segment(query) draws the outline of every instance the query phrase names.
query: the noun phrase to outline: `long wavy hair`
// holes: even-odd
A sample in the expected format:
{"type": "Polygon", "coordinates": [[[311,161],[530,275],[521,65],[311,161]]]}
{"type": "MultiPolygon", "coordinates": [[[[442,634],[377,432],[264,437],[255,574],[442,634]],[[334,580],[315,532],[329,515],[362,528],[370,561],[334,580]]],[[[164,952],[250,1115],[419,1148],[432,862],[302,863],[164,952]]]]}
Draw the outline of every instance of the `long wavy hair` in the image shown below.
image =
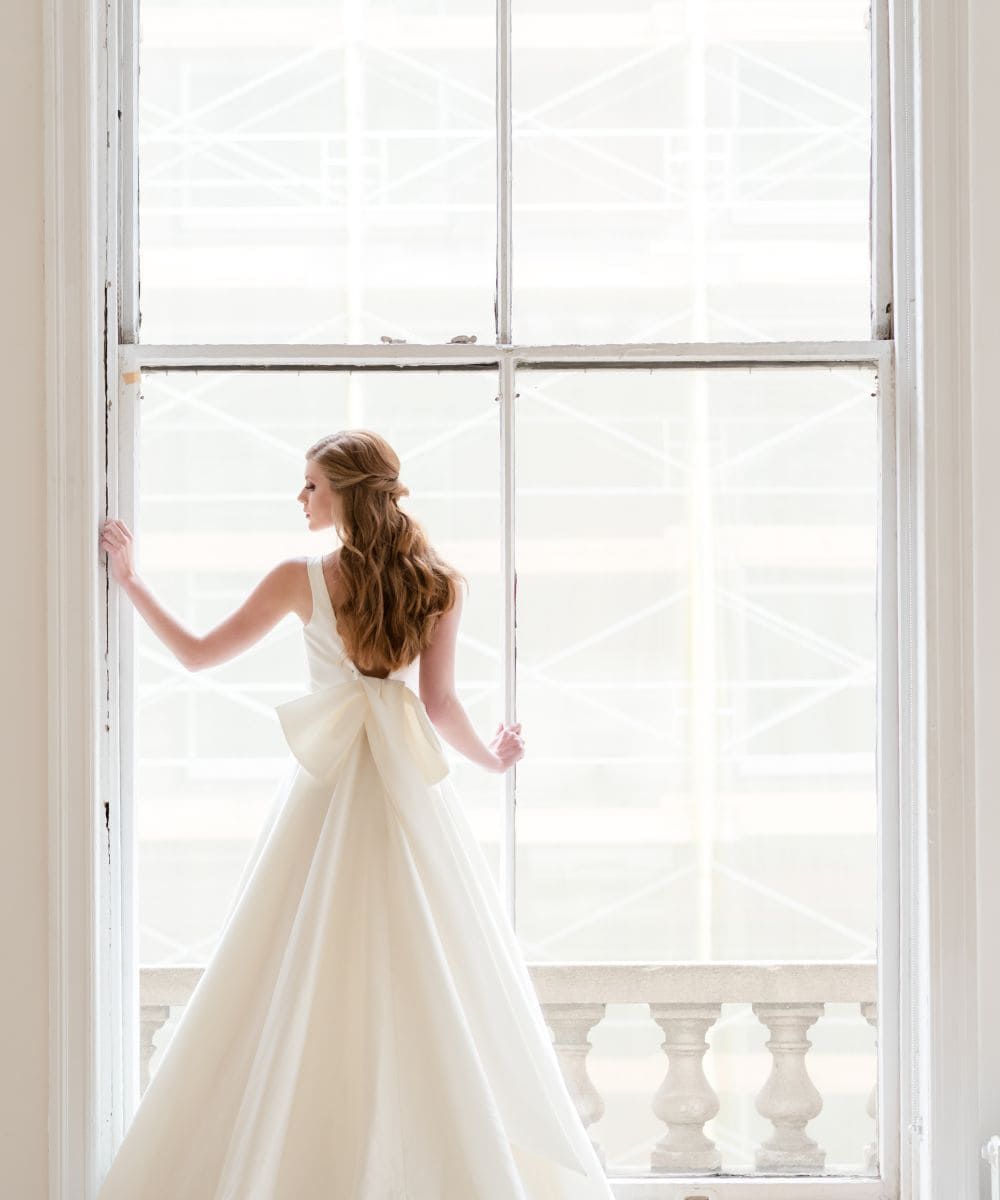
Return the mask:
{"type": "Polygon", "coordinates": [[[365,673],[396,670],[409,664],[430,642],[439,616],[450,608],[456,598],[459,580],[469,583],[466,577],[438,556],[420,523],[398,507],[398,501],[410,491],[399,479],[400,459],[385,439],[370,430],[352,429],[325,436],[310,446],[305,455],[322,470],[332,489],[341,496],[343,510],[339,564],[345,597],[337,609],[337,627],[348,655],[365,673]]]}

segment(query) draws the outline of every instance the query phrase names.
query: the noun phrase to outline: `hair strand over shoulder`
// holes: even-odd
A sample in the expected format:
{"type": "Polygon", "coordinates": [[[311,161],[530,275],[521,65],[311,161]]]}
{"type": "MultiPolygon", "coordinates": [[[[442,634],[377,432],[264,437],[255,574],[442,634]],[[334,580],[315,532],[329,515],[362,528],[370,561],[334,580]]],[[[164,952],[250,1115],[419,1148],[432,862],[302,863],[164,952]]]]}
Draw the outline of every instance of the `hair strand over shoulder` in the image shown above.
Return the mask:
{"type": "Polygon", "coordinates": [[[400,459],[386,440],[371,430],[344,430],[320,439],[306,451],[306,457],[317,464],[344,503],[340,570],[345,598],[337,610],[337,626],[348,656],[366,673],[388,673],[410,664],[430,642],[438,620],[455,602],[459,581],[469,581],[435,552],[421,524],[398,506],[398,500],[410,492],[399,480],[400,459]]]}

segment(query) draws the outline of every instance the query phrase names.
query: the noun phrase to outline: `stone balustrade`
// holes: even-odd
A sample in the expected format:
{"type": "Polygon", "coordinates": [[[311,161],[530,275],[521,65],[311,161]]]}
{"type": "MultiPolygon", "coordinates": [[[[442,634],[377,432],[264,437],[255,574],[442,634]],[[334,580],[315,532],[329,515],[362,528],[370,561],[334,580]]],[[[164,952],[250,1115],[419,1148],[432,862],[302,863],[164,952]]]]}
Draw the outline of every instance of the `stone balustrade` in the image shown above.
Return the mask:
{"type": "MultiPolygon", "coordinates": [[[[810,1077],[808,1068],[809,1030],[823,1018],[827,1003],[856,1005],[860,1018],[876,1028],[876,970],[873,963],[689,963],[531,964],[529,969],[568,1085],[584,1125],[589,1129],[605,1112],[605,1101],[587,1071],[591,1032],[604,1018],[608,1004],[645,1004],[663,1036],[662,1047],[666,1060],[663,1080],[650,1101],[652,1111],[666,1129],[651,1151],[649,1173],[712,1177],[722,1171],[721,1154],[704,1128],[719,1111],[719,1100],[703,1070],[711,1032],[720,1018],[722,1005],[746,1004],[766,1031],[771,1067],[756,1099],[757,1111],[771,1123],[771,1133],[756,1150],[754,1166],[759,1175],[821,1175],[826,1168],[825,1153],[805,1128],[822,1110],[823,1099],[810,1077]]],[[[140,970],[141,1034],[141,1087],[147,1086],[155,1037],[173,1009],[185,1005],[200,977],[201,967],[159,967],[140,970]]],[[[865,1149],[865,1169],[875,1171],[876,1090],[867,1099],[866,1113],[873,1123],[871,1144],[865,1149]]],[[[595,1142],[597,1153],[604,1162],[603,1148],[595,1142]]]]}

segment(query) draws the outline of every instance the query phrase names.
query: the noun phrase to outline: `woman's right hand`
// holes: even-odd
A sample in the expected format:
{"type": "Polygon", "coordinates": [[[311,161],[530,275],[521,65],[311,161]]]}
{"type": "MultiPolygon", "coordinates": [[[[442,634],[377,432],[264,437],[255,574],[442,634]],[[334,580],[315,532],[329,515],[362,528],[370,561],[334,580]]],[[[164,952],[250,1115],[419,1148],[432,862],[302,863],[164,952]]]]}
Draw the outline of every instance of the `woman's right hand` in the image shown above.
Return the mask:
{"type": "Polygon", "coordinates": [[[504,773],[516,762],[524,756],[524,740],[520,733],[521,727],[520,722],[509,725],[505,725],[502,721],[498,724],[497,730],[489,746],[495,757],[497,773],[504,773]]]}
{"type": "Polygon", "coordinates": [[[118,583],[124,583],[135,576],[133,535],[124,522],[113,518],[102,522],[100,534],[100,549],[107,553],[111,574],[118,583]]]}

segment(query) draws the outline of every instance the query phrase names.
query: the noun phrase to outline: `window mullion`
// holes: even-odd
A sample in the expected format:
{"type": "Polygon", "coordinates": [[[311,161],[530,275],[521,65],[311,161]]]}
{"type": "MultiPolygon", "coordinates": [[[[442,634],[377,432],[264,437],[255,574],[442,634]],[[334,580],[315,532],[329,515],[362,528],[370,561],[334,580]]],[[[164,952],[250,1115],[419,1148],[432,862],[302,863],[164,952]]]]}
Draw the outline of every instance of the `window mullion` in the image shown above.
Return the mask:
{"type": "Polygon", "coordinates": [[[891,1196],[899,1195],[900,1115],[902,1110],[900,1037],[903,1027],[901,975],[903,919],[901,888],[900,828],[902,819],[899,744],[901,735],[899,564],[899,523],[898,486],[900,469],[895,370],[891,359],[883,363],[878,372],[878,431],[879,467],[876,566],[876,640],[877,648],[876,693],[878,898],[877,905],[878,1036],[876,1141],[879,1172],[891,1196]]]}
{"type": "MultiPolygon", "coordinates": [[[[516,500],[515,487],[516,452],[515,403],[515,368],[513,358],[507,355],[500,365],[499,376],[501,476],[501,517],[502,523],[501,572],[503,591],[503,627],[502,631],[504,698],[504,720],[509,723],[516,719],[516,590],[515,529],[516,500]]],[[[510,921],[515,924],[516,908],[516,765],[504,774],[504,812],[501,836],[500,877],[501,892],[510,921]]]]}
{"type": "Polygon", "coordinates": [[[117,107],[109,115],[112,129],[117,128],[117,197],[119,212],[116,224],[118,297],[117,312],[120,343],[127,345],[138,343],[140,322],[139,301],[139,231],[138,176],[138,5],[130,0],[118,0],[118,16],[114,25],[117,35],[117,60],[118,72],[117,107]]]}
{"type": "Polygon", "coordinates": [[[886,164],[890,163],[891,147],[890,24],[887,0],[871,0],[871,36],[870,40],[872,97],[870,219],[872,332],[873,339],[892,338],[893,321],[891,305],[893,290],[892,243],[892,199],[891,174],[886,164]]]}
{"type": "Polygon", "coordinates": [[[512,135],[511,62],[512,0],[496,0],[497,31],[496,86],[497,190],[497,274],[495,298],[497,343],[510,344],[512,340],[512,135]]]}

